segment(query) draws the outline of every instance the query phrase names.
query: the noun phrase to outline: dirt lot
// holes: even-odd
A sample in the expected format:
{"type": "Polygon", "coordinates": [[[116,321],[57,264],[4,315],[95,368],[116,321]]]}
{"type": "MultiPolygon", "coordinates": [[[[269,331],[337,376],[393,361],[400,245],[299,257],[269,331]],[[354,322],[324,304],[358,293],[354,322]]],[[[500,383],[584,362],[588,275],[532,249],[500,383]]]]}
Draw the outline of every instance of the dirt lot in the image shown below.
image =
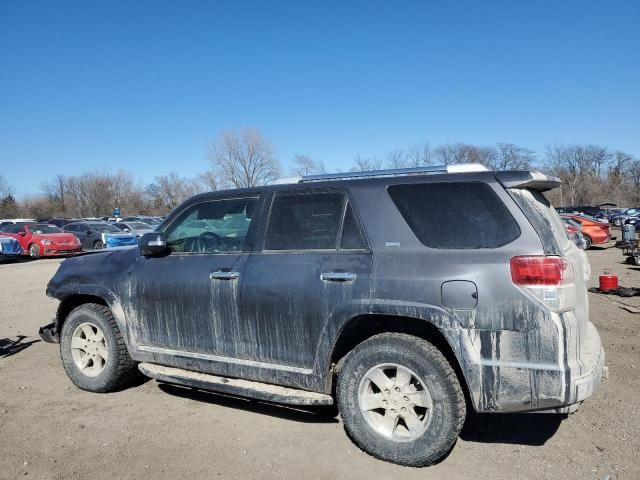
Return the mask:
{"type": "MultiPolygon", "coordinates": [[[[0,479],[11,478],[197,478],[368,479],[372,478],[419,479],[452,478],[534,478],[567,479],[640,478],[640,349],[638,345],[640,316],[623,309],[614,299],[640,308],[640,297],[628,299],[591,294],[591,317],[602,336],[611,376],[579,411],[565,419],[551,415],[469,415],[460,439],[446,460],[428,469],[408,469],[387,464],[365,455],[348,440],[338,417],[331,411],[293,409],[147,382],[123,392],[111,394],[91,394],[76,389],[67,378],[60,364],[57,346],[38,341],[37,328],[53,316],[57,303],[45,297],[45,285],[57,268],[59,260],[39,261],[0,265],[0,479]]],[[[610,268],[625,286],[640,286],[640,268],[625,265],[619,249],[589,250],[594,286],[603,268],[610,268]]]]}

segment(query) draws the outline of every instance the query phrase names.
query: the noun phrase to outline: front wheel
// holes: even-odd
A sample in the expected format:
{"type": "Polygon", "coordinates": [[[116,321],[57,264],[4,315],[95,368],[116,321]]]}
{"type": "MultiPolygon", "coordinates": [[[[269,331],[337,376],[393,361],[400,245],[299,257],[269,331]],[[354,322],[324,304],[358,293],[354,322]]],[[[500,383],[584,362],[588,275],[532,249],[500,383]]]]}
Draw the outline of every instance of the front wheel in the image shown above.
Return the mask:
{"type": "Polygon", "coordinates": [[[392,333],[383,333],[366,340],[349,353],[339,374],[337,388],[337,402],[346,430],[357,445],[372,456],[406,466],[424,466],[432,464],[445,455],[453,445],[462,427],[466,413],[465,398],[455,373],[440,351],[429,342],[411,335],[392,333]]]}
{"type": "Polygon", "coordinates": [[[586,235],[583,235],[583,236],[585,243],[584,250],[586,250],[590,249],[592,245],[592,241],[590,237],[586,235]]]}
{"type": "Polygon", "coordinates": [[[40,258],[40,248],[35,244],[31,244],[29,247],[29,255],[32,259],[36,259],[40,258]]]}
{"type": "Polygon", "coordinates": [[[93,250],[99,250],[104,249],[104,245],[102,241],[100,240],[98,240],[94,242],[93,246],[93,250]]]}
{"type": "Polygon", "coordinates": [[[75,385],[84,390],[95,392],[108,392],[120,389],[128,385],[137,376],[137,365],[129,356],[123,337],[109,308],[103,305],[95,304],[85,304],[78,307],[71,312],[63,324],[60,337],[60,349],[63,365],[68,376],[75,385]]]}

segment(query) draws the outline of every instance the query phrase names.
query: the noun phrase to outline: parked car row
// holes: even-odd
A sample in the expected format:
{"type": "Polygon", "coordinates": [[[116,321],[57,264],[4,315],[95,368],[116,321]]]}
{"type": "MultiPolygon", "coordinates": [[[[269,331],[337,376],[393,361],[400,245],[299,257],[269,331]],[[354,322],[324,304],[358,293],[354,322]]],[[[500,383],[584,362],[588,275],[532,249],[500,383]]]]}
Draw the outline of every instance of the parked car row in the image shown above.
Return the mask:
{"type": "Polygon", "coordinates": [[[83,249],[90,250],[97,250],[105,248],[132,245],[137,245],[137,237],[116,227],[112,224],[105,222],[73,222],[64,226],[64,230],[74,234],[80,241],[83,249]]]}
{"type": "Polygon", "coordinates": [[[65,255],[81,251],[81,245],[79,239],[72,234],[64,231],[55,225],[34,223],[25,225],[17,224],[3,226],[0,233],[4,236],[12,238],[18,241],[23,254],[36,258],[47,256],[65,255]]]}
{"type": "Polygon", "coordinates": [[[557,207],[556,210],[559,214],[574,214],[585,215],[591,217],[600,221],[608,221],[609,213],[600,206],[568,206],[566,207],[557,207]]]}
{"type": "Polygon", "coordinates": [[[2,240],[0,254],[5,258],[12,256],[26,255],[34,258],[49,256],[68,255],[85,250],[90,250],[137,245],[139,237],[149,232],[162,222],[162,218],[156,217],[137,216],[123,218],[113,222],[108,222],[100,218],[56,218],[42,219],[38,221],[34,219],[8,219],[0,221],[0,233],[2,240]]]}

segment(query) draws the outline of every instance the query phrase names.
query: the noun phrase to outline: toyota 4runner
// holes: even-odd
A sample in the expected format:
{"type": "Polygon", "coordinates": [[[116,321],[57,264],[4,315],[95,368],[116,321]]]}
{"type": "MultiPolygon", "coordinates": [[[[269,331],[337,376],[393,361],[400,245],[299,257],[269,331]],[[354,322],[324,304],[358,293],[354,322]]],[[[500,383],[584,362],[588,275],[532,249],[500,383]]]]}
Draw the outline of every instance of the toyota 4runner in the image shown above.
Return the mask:
{"type": "Polygon", "coordinates": [[[467,407],[479,412],[572,411],[593,392],[603,376],[604,354],[598,333],[589,319],[585,282],[591,273],[585,254],[568,240],[564,225],[542,193],[559,185],[559,179],[530,171],[489,171],[476,164],[311,176],[265,187],[215,192],[194,196],[172,212],[156,231],[143,235],[138,247],[100,251],[66,259],[48,285],[47,294],[61,301],[54,322],[40,330],[44,339],[59,342],[63,366],[75,386],[95,393],[124,388],[138,370],[159,381],[288,404],[325,405],[336,403],[348,434],[363,450],[376,457],[403,465],[424,466],[439,460],[452,447],[462,427],[467,407]]]}

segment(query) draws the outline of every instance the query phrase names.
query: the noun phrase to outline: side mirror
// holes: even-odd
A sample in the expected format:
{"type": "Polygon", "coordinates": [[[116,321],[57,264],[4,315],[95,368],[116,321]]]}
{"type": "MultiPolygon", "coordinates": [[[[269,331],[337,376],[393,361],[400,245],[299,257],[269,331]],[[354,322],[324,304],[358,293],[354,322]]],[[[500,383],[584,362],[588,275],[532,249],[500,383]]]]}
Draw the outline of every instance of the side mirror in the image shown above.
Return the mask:
{"type": "Polygon", "coordinates": [[[139,251],[141,255],[146,256],[157,255],[166,253],[168,250],[166,238],[162,232],[150,232],[141,236],[139,240],[139,251]]]}
{"type": "Polygon", "coordinates": [[[22,237],[26,236],[26,232],[25,231],[21,231],[17,234],[22,237]]]}
{"type": "Polygon", "coordinates": [[[123,231],[126,232],[130,232],[130,229],[126,228],[124,228],[123,231]]]}
{"type": "Polygon", "coordinates": [[[90,235],[94,232],[92,230],[88,230],[86,231],[85,232],[86,235],[90,235]]]}

